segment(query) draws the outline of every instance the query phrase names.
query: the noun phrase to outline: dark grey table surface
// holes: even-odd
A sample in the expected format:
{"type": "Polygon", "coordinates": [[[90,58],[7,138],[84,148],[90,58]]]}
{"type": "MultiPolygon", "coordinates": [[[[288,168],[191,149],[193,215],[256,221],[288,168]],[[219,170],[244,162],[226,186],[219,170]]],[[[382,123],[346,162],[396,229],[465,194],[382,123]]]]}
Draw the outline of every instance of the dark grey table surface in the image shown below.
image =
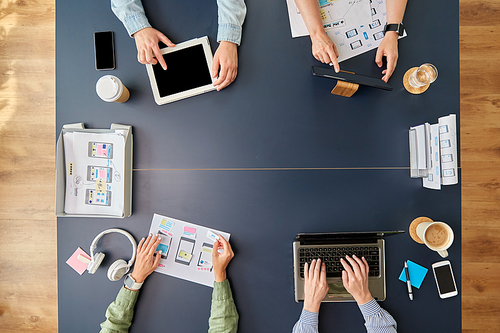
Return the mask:
{"type": "MultiPolygon", "coordinates": [[[[135,44],[111,10],[108,1],[59,1],[56,7],[56,81],[57,132],[66,123],[84,122],[88,128],[108,128],[111,123],[131,124],[134,136],[133,216],[122,219],[58,218],[58,287],[60,332],[86,332],[98,330],[107,306],[113,301],[122,284],[107,281],[105,268],[116,259],[130,257],[130,246],[122,235],[106,235],[99,248],[108,255],[96,275],[78,275],[65,262],[78,246],[87,250],[94,236],[106,228],[117,227],[127,230],[138,240],[148,232],[153,212],[229,232],[236,255],[229,267],[228,273],[240,319],[239,332],[288,332],[299,317],[302,305],[294,302],[291,247],[294,236],[300,232],[354,231],[407,229],[412,218],[426,216],[449,223],[455,230],[455,241],[449,252],[460,292],[461,260],[461,185],[449,186],[440,191],[422,189],[420,180],[409,178],[408,127],[425,122],[435,123],[438,117],[459,111],[458,2],[409,1],[404,21],[409,36],[400,40],[398,68],[389,82],[395,89],[390,92],[363,87],[350,99],[329,94],[336,81],[311,76],[310,67],[319,64],[312,56],[308,37],[291,39],[285,1],[247,1],[248,11],[239,53],[239,68],[237,80],[222,92],[212,92],[163,106],[155,105],[145,67],[137,62],[135,44]],[[415,97],[404,90],[401,80],[405,70],[429,61],[438,67],[439,78],[426,93],[415,97]],[[115,71],[99,72],[94,69],[93,31],[114,30],[117,66],[115,71]],[[131,91],[131,99],[124,104],[102,102],[95,93],[95,82],[104,74],[117,75],[131,91]]],[[[440,300],[430,271],[412,303],[408,300],[406,285],[397,280],[404,260],[410,259],[428,268],[441,257],[413,241],[407,233],[387,238],[387,300],[380,304],[396,318],[400,332],[444,331],[459,332],[461,328],[461,297],[440,300]]],[[[154,272],[143,286],[137,305],[131,332],[203,332],[207,330],[212,289],[154,272]]],[[[216,1],[173,1],[143,0],[151,24],[176,42],[207,35],[215,52],[217,27],[216,1]]],[[[363,332],[363,320],[355,304],[323,304],[320,313],[320,332],[363,332]]],[[[341,63],[341,68],[380,77],[380,69],[374,64],[375,50],[341,63]]]]}

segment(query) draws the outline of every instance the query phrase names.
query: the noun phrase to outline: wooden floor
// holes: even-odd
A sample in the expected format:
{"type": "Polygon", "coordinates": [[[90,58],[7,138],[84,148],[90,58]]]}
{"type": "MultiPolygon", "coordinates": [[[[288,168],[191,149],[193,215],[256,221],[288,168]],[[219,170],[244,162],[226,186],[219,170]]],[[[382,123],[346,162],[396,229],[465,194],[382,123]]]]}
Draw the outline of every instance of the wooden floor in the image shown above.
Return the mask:
{"type": "MultiPolygon", "coordinates": [[[[55,150],[55,0],[0,0],[0,322],[0,332],[56,332],[57,328],[56,220],[54,216],[55,150]]],[[[463,332],[500,332],[500,256],[496,255],[500,247],[500,0],[477,1],[460,0],[461,132],[463,264],[462,287],[462,318],[463,332]]]]}

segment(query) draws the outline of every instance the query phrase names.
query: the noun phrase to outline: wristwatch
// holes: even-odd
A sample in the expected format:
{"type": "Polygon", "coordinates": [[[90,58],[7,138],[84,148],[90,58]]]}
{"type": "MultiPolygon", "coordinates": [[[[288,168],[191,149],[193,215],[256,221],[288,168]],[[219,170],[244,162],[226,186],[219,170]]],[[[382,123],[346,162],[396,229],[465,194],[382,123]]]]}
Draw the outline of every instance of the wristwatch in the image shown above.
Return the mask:
{"type": "Polygon", "coordinates": [[[394,24],[387,24],[387,22],[384,28],[384,34],[388,31],[397,31],[399,36],[403,36],[404,31],[405,29],[403,24],[402,23],[394,24]]]}
{"type": "Polygon", "coordinates": [[[126,287],[129,289],[135,290],[139,290],[142,287],[143,283],[136,283],[136,282],[131,275],[132,274],[128,274],[125,279],[124,282],[125,287],[126,287]]]}

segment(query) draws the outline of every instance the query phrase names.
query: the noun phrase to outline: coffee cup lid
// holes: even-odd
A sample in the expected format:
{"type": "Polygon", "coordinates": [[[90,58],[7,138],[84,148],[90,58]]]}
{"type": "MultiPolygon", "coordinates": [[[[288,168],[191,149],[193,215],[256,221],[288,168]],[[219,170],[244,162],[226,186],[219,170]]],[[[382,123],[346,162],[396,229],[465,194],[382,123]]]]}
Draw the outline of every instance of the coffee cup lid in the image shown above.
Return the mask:
{"type": "Polygon", "coordinates": [[[99,97],[103,100],[107,102],[112,102],[118,99],[121,95],[123,88],[121,82],[117,77],[111,75],[107,75],[102,77],[97,81],[96,86],[96,91],[99,97]]]}

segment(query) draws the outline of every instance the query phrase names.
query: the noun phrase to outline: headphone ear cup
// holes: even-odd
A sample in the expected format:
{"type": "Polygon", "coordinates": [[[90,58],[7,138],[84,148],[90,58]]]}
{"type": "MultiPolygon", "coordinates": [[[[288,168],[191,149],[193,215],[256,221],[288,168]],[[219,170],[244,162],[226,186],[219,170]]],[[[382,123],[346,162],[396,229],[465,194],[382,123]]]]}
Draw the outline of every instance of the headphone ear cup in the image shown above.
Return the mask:
{"type": "Polygon", "coordinates": [[[103,253],[97,253],[96,255],[95,253],[93,260],[88,264],[87,269],[88,273],[90,274],[94,274],[97,270],[101,264],[105,256],[105,254],[103,253]]]}
{"type": "Polygon", "coordinates": [[[129,269],[128,265],[126,261],[122,259],[120,259],[116,261],[109,267],[107,275],[109,280],[113,281],[117,281],[121,279],[128,271],[129,269]]]}

